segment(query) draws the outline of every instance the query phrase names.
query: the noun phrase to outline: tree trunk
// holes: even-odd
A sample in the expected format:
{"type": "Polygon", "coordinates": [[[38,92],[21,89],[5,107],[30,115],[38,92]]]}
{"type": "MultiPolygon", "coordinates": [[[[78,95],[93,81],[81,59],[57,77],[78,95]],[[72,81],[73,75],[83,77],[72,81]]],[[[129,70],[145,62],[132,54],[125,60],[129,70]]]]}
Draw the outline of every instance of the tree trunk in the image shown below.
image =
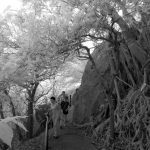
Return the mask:
{"type": "Polygon", "coordinates": [[[2,109],[3,111],[2,103],[0,101],[0,114],[2,119],[4,119],[4,115],[2,109]]]}
{"type": "Polygon", "coordinates": [[[114,120],[114,105],[113,101],[111,97],[111,92],[109,89],[106,93],[106,97],[108,101],[110,110],[110,139],[112,144],[113,142],[115,137],[115,133],[114,120]]]}
{"type": "MultiPolygon", "coordinates": [[[[10,100],[10,104],[12,111],[13,116],[16,116],[16,114],[13,102],[12,103],[12,99],[9,95],[7,90],[4,90],[4,93],[8,96],[10,100]]],[[[23,137],[21,133],[20,129],[18,125],[16,125],[16,129],[19,137],[20,142],[23,138],[23,137]]]]}
{"type": "Polygon", "coordinates": [[[122,64],[125,70],[127,75],[128,75],[129,79],[131,82],[133,86],[134,89],[136,86],[136,84],[133,77],[132,76],[128,68],[128,67],[125,62],[125,57],[123,52],[121,52],[122,56],[122,64]]]}
{"type": "Polygon", "coordinates": [[[36,83],[31,83],[31,89],[28,89],[28,96],[29,94],[28,103],[28,119],[27,123],[28,133],[28,138],[32,138],[33,134],[33,122],[34,124],[33,119],[33,107],[34,99],[37,87],[38,87],[39,83],[40,82],[34,82],[36,83]]]}
{"type": "Polygon", "coordinates": [[[147,56],[146,52],[142,49],[140,45],[137,41],[137,40],[134,35],[131,29],[128,25],[126,21],[120,16],[119,15],[115,8],[114,8],[109,4],[111,3],[107,3],[107,9],[108,13],[119,26],[120,27],[122,31],[122,35],[123,35],[126,42],[130,50],[132,55],[136,57],[140,62],[143,66],[146,61],[147,57],[147,56]]]}
{"type": "MultiPolygon", "coordinates": [[[[23,140],[23,136],[22,135],[20,129],[18,125],[16,125],[16,128],[19,138],[20,141],[23,140]]],[[[16,116],[16,114],[14,106],[11,100],[10,99],[10,103],[12,110],[13,117],[14,116],[16,116]]]]}
{"type": "Polygon", "coordinates": [[[110,84],[109,89],[107,89],[105,93],[106,95],[107,100],[108,100],[110,111],[109,110],[110,122],[110,140],[111,144],[113,144],[115,137],[115,128],[114,123],[115,125],[114,120],[114,104],[111,96],[112,94],[112,92],[114,88],[114,82],[115,76],[113,73],[112,78],[110,84]]]}
{"type": "Polygon", "coordinates": [[[33,103],[34,102],[30,101],[28,103],[28,124],[27,122],[28,126],[27,124],[28,132],[28,138],[32,138],[33,128],[33,103]]]}
{"type": "Polygon", "coordinates": [[[117,95],[117,104],[116,108],[119,108],[120,106],[120,102],[121,100],[119,91],[118,84],[116,78],[114,80],[115,88],[117,95]]]}
{"type": "MultiPolygon", "coordinates": [[[[2,104],[0,101],[0,114],[2,119],[4,119],[4,114],[2,110],[3,109],[2,104]]],[[[2,150],[7,150],[8,149],[8,145],[4,143],[3,142],[2,150]]]]}
{"type": "Polygon", "coordinates": [[[126,2],[121,0],[113,0],[114,2],[118,4],[122,11],[123,15],[124,18],[127,23],[129,21],[125,19],[127,18],[127,17],[131,19],[132,21],[136,21],[134,17],[128,12],[126,6],[126,2]]]}
{"type": "Polygon", "coordinates": [[[114,85],[116,76],[116,68],[118,68],[114,65],[116,65],[114,59],[112,51],[110,54],[110,64],[112,77],[109,87],[106,91],[106,97],[108,101],[110,110],[110,142],[112,143],[114,142],[115,134],[114,118],[114,104],[111,96],[113,91],[115,87],[114,85]]]}

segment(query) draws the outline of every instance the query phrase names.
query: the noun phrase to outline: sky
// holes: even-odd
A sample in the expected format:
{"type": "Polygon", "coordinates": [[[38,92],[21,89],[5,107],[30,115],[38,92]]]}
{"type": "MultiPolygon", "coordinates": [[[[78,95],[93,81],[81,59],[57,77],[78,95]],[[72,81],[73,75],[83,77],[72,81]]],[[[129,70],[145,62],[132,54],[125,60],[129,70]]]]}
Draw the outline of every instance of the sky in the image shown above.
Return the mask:
{"type": "Polygon", "coordinates": [[[0,14],[2,14],[5,9],[9,7],[11,7],[11,9],[16,10],[20,8],[21,6],[21,2],[18,0],[0,0],[0,14]]]}

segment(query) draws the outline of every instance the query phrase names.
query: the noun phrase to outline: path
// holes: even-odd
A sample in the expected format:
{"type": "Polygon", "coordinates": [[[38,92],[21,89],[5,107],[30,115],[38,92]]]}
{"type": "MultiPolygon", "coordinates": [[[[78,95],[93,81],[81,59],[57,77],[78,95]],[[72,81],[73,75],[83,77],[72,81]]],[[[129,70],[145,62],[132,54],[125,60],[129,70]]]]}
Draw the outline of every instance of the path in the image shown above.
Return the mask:
{"type": "Polygon", "coordinates": [[[92,141],[88,138],[84,137],[84,132],[82,130],[78,129],[74,126],[71,124],[72,120],[73,109],[72,108],[69,114],[71,114],[68,117],[68,122],[64,128],[62,129],[60,129],[58,130],[59,136],[56,140],[53,136],[53,132],[50,132],[49,135],[49,149],[51,146],[51,150],[94,150],[94,148],[91,143],[92,141]]]}
{"type": "Polygon", "coordinates": [[[91,143],[91,140],[90,139],[83,136],[84,135],[82,130],[78,129],[71,124],[69,123],[67,123],[67,126],[62,129],[59,129],[59,136],[56,140],[52,135],[53,135],[52,131],[50,134],[49,141],[49,147],[51,147],[51,150],[94,150],[94,148],[91,143]]]}

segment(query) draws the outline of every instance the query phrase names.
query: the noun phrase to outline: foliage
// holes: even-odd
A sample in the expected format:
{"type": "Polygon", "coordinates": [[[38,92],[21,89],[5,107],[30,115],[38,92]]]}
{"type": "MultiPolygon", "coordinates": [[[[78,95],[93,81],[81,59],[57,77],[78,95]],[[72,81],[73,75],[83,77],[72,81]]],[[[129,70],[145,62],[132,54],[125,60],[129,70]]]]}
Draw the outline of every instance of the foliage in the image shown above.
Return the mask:
{"type": "MultiPolygon", "coordinates": [[[[147,54],[149,54],[148,42],[146,42],[149,38],[149,19],[148,15],[149,5],[145,8],[146,5],[144,1],[136,2],[138,1],[129,1],[131,2],[123,1],[86,1],[80,1],[67,1],[66,3],[74,9],[76,7],[77,10],[73,17],[71,26],[70,27],[70,31],[72,36],[67,40],[68,46],[68,50],[73,51],[71,50],[77,51],[80,57],[90,59],[91,61],[89,53],[90,49],[83,45],[84,41],[88,39],[93,41],[93,42],[97,43],[103,40],[107,41],[110,45],[105,49],[109,48],[110,64],[112,77],[113,81],[117,77],[122,79],[116,82],[113,92],[114,90],[118,95],[118,106],[117,111],[122,106],[122,102],[120,98],[120,93],[124,92],[124,90],[129,91],[129,87],[125,87],[129,85],[132,89],[136,88],[140,89],[143,82],[146,84],[150,84],[146,77],[142,75],[150,72],[149,68],[146,68],[146,71],[141,70],[145,64],[148,60],[147,54]],[[119,15],[119,11],[122,11],[123,15],[119,15]],[[125,85],[122,85],[121,81],[124,81],[125,85]],[[137,20],[140,15],[141,19],[137,20]],[[147,17],[147,20],[143,19],[147,17]],[[144,39],[145,36],[148,39],[144,39]],[[120,92],[117,92],[118,88],[120,92]],[[144,42],[146,44],[141,44],[144,42]],[[84,52],[87,51],[87,53],[84,52]],[[118,85],[120,89],[117,86],[118,85]]],[[[100,124],[96,131],[100,130],[101,131],[106,127],[105,129],[106,136],[104,138],[106,148],[112,145],[109,141],[110,134],[108,134],[111,129],[112,123],[110,119],[110,124],[108,121],[105,127],[105,123],[100,124]]],[[[140,147],[146,148],[144,144],[138,139],[139,143],[137,142],[135,147],[132,148],[136,149],[140,147]]],[[[138,121],[134,122],[134,119],[137,114],[131,119],[134,123],[134,128],[139,127],[140,122],[139,118],[138,121]]],[[[116,111],[116,117],[124,123],[128,123],[128,120],[123,121],[124,119],[117,116],[121,113],[116,111]]],[[[121,127],[118,134],[125,133],[122,128],[123,123],[121,127]]],[[[129,148],[125,142],[124,144],[128,150],[129,148]]],[[[139,113],[145,111],[145,106],[144,110],[139,111],[139,113]]],[[[113,86],[108,84],[108,88],[113,86]]],[[[130,103],[129,99],[126,103],[130,103]]],[[[130,112],[126,109],[126,113],[130,112]]],[[[134,111],[135,106],[132,108],[134,111]]],[[[134,141],[132,144],[135,145],[134,141]]],[[[122,98],[126,95],[124,95],[121,98],[122,98]]],[[[111,114],[112,116],[115,114],[111,114]]],[[[115,126],[115,128],[119,128],[115,126]]],[[[119,138],[122,139],[122,137],[119,138]]]]}
{"type": "MultiPolygon", "coordinates": [[[[69,86],[74,82],[78,80],[77,75],[81,77],[79,72],[82,70],[76,71],[77,67],[71,65],[74,70],[68,69],[64,74],[61,70],[58,74],[58,68],[61,67],[67,57],[76,55],[83,59],[89,59],[92,63],[99,76],[99,78],[102,82],[103,89],[107,91],[105,94],[109,97],[115,90],[118,102],[117,111],[113,113],[112,99],[110,97],[111,116],[109,122],[100,124],[95,130],[94,134],[105,129],[106,136],[102,139],[106,142],[106,146],[112,145],[109,141],[109,137],[112,136],[108,131],[112,131],[113,127],[118,129],[120,141],[125,132],[123,127],[134,126],[133,133],[135,132],[135,134],[134,138],[138,138],[138,142],[131,141],[131,145],[136,149],[141,146],[141,139],[137,136],[141,129],[140,125],[141,119],[135,120],[135,116],[141,114],[142,117],[147,111],[142,99],[139,103],[137,97],[134,101],[134,106],[130,99],[122,100],[131,89],[141,89],[141,86],[149,84],[149,59],[149,41],[150,37],[149,24],[150,20],[149,13],[149,3],[145,0],[138,1],[134,0],[127,1],[125,0],[85,0],[59,0],[53,1],[31,0],[33,1],[23,0],[25,7],[14,15],[6,14],[5,18],[1,20],[0,32],[2,41],[0,46],[1,46],[0,69],[1,71],[0,79],[20,86],[26,89],[30,93],[35,86],[34,85],[51,77],[54,78],[54,75],[68,76],[67,78],[73,75],[77,77],[70,79],[71,84],[62,78],[56,80],[65,82],[62,85],[58,84],[59,87],[65,85],[69,86]],[[105,80],[101,75],[97,68],[97,66],[91,55],[91,48],[83,44],[88,41],[92,41],[95,48],[103,44],[105,40],[107,43],[104,47],[109,55],[112,81],[105,84],[105,80]],[[128,108],[125,109],[125,113],[119,111],[122,106],[126,107],[130,104],[131,110],[128,108]],[[113,121],[113,117],[117,117],[117,122],[118,126],[115,126],[115,122],[113,121]],[[132,123],[128,123],[127,116],[132,123]],[[142,109],[138,110],[139,105],[142,109]],[[135,127],[139,130],[135,131],[135,127]],[[119,118],[119,112],[121,116],[119,118]]],[[[54,79],[55,88],[58,88],[54,79]]],[[[129,146],[125,143],[127,147],[129,146]]]]}
{"type": "Polygon", "coordinates": [[[58,95],[62,92],[60,91],[65,91],[69,94],[72,94],[68,92],[72,92],[69,90],[73,90],[73,91],[80,85],[81,81],[85,66],[87,61],[86,60],[84,61],[79,60],[76,58],[71,60],[65,61],[67,62],[63,64],[56,75],[54,81],[54,85],[55,83],[54,87],[56,91],[56,95],[58,95]]]}
{"type": "Polygon", "coordinates": [[[46,80],[55,75],[60,64],[64,62],[64,56],[59,57],[56,54],[57,47],[51,39],[51,35],[49,29],[49,22],[47,25],[46,22],[50,19],[43,20],[43,18],[38,18],[34,13],[34,8],[32,12],[27,12],[26,13],[27,9],[23,9],[15,14],[6,14],[5,19],[1,20],[2,24],[2,28],[1,33],[3,37],[2,42],[3,49],[5,54],[0,56],[0,62],[6,62],[1,64],[1,75],[0,80],[3,81],[9,82],[10,84],[14,84],[20,86],[24,91],[27,95],[26,100],[34,102],[32,103],[28,103],[28,115],[31,115],[28,119],[28,127],[31,131],[31,133],[29,129],[29,133],[32,137],[32,120],[33,108],[30,104],[34,105],[38,99],[46,94],[44,91],[37,95],[37,91],[40,82],[46,80]],[[5,32],[3,32],[3,28],[6,28],[5,32]]]}
{"type": "Polygon", "coordinates": [[[27,100],[26,99],[27,95],[26,97],[27,94],[25,89],[21,87],[16,85],[13,85],[10,87],[9,94],[12,99],[12,103],[13,102],[16,113],[17,114],[22,116],[26,115],[27,100]]]}
{"type": "Polygon", "coordinates": [[[12,122],[17,125],[23,129],[27,132],[26,128],[24,126],[19,120],[19,119],[24,118],[26,118],[26,116],[16,116],[14,117],[2,119],[0,121],[0,139],[5,143],[11,147],[11,144],[13,136],[13,131],[9,124],[8,123],[12,122]]]}

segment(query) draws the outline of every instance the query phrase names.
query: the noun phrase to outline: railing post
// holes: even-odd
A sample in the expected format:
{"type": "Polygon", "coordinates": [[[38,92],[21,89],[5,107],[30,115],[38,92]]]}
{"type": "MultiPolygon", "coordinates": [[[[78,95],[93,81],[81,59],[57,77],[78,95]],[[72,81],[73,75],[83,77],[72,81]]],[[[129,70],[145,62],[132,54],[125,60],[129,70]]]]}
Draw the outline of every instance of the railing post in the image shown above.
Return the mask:
{"type": "Polygon", "coordinates": [[[70,108],[72,104],[71,98],[71,94],[70,96],[70,108]]]}
{"type": "Polygon", "coordinates": [[[48,150],[48,126],[49,118],[47,114],[46,116],[46,124],[45,133],[44,142],[44,146],[43,150],[48,150]]]}

